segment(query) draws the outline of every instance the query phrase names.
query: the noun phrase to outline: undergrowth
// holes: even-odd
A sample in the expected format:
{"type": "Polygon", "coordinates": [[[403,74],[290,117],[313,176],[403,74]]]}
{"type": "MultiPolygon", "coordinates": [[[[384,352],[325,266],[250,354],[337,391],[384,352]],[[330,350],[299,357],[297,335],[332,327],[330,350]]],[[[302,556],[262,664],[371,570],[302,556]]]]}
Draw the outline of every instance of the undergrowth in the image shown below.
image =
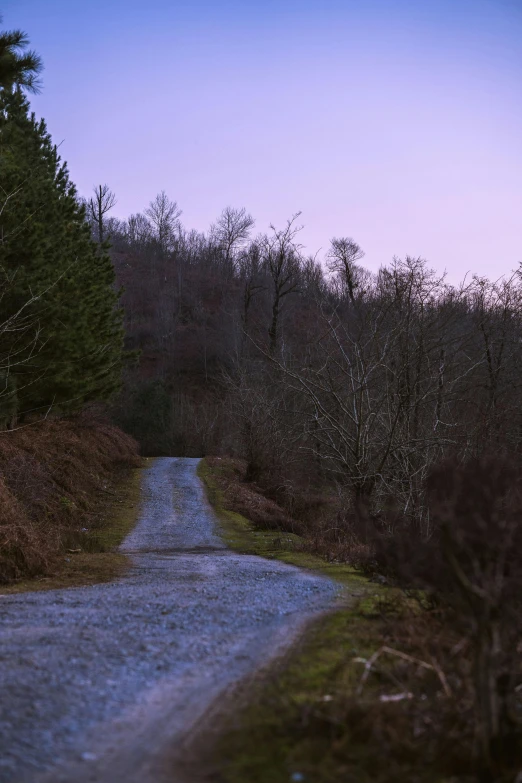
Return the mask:
{"type": "Polygon", "coordinates": [[[412,586],[408,591],[372,583],[345,564],[327,561],[309,553],[306,538],[280,529],[263,529],[262,512],[264,500],[256,486],[244,484],[232,460],[213,458],[201,462],[200,471],[229,544],[240,551],[272,557],[320,571],[360,588],[358,604],[335,611],[312,627],[299,648],[294,650],[268,675],[263,675],[247,707],[229,718],[213,750],[217,777],[222,783],[396,783],[470,783],[474,781],[504,783],[522,780],[522,750],[519,731],[521,708],[518,688],[507,701],[502,751],[496,758],[494,771],[485,767],[477,750],[477,714],[474,675],[474,639],[457,610],[434,593],[412,586]],[[243,512],[251,505],[256,508],[256,522],[246,519],[243,512]]]}
{"type": "Polygon", "coordinates": [[[127,508],[130,496],[134,497],[133,505],[137,506],[138,501],[131,477],[132,470],[140,465],[135,442],[117,428],[96,417],[84,415],[76,418],[41,422],[16,430],[0,433],[0,584],[16,584],[29,579],[54,578],[65,570],[74,570],[67,565],[73,560],[81,572],[82,563],[87,576],[89,572],[89,553],[105,553],[107,562],[101,571],[114,572],[108,561],[120,558],[111,551],[129,529],[131,514],[125,513],[126,523],[117,507],[127,508]]]}
{"type": "Polygon", "coordinates": [[[368,583],[367,579],[345,563],[331,562],[308,551],[307,541],[299,534],[288,529],[296,525],[274,502],[239,481],[233,460],[218,458],[205,458],[199,462],[198,474],[205,484],[209,500],[220,521],[221,535],[229,546],[239,552],[277,559],[290,564],[317,571],[354,589],[354,594],[361,592],[368,583]]]}
{"type": "Polygon", "coordinates": [[[376,595],[368,596],[354,608],[341,610],[323,619],[310,630],[304,642],[254,690],[248,707],[231,717],[227,729],[218,740],[215,751],[222,783],[289,783],[296,780],[305,783],[431,783],[454,780],[475,780],[469,761],[470,733],[462,719],[455,720],[452,710],[452,695],[448,697],[424,645],[424,639],[411,638],[412,626],[421,619],[408,605],[395,600],[389,606],[381,591],[376,595]],[[388,644],[391,653],[384,653],[370,666],[375,653],[388,644]]]}

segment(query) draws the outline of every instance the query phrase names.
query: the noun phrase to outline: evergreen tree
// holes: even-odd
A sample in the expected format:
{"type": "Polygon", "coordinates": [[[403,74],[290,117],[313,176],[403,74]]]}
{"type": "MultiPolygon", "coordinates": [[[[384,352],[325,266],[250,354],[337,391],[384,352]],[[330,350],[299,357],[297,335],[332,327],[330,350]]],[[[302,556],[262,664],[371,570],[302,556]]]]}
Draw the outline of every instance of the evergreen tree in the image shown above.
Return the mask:
{"type": "Polygon", "coordinates": [[[33,297],[37,297],[24,312],[25,317],[33,315],[38,324],[38,339],[25,347],[25,361],[18,346],[17,361],[13,367],[21,412],[32,410],[43,410],[52,405],[63,411],[72,410],[91,400],[107,398],[118,386],[121,371],[123,334],[121,312],[118,308],[111,262],[104,248],[99,248],[91,239],[89,226],[85,219],[85,207],[79,203],[74,185],[70,182],[66,165],[62,163],[43,120],[37,121],[20,89],[0,89],[0,180],[2,191],[0,198],[0,265],[13,281],[2,301],[3,317],[16,312],[33,297]]]}
{"type": "MultiPolygon", "coordinates": [[[[29,42],[27,35],[21,30],[0,32],[0,87],[4,89],[11,89],[15,87],[20,87],[32,92],[39,92],[40,85],[38,77],[43,68],[41,58],[33,51],[27,49],[29,42]]],[[[0,23],[2,18],[0,14],[0,23]]]]}

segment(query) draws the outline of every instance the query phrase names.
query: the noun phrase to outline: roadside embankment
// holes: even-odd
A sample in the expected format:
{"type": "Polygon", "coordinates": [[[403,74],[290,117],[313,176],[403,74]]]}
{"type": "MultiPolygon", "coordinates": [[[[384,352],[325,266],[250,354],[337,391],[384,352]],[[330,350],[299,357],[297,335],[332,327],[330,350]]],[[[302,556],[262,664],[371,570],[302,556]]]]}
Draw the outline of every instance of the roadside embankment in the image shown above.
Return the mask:
{"type": "Polygon", "coordinates": [[[139,473],[136,469],[141,463],[135,442],[119,429],[96,417],[83,415],[75,418],[40,422],[0,433],[0,584],[5,592],[83,584],[112,578],[124,564],[126,556],[112,551],[121,541],[136,519],[139,502],[139,473]]]}
{"type": "MultiPolygon", "coordinates": [[[[282,519],[255,485],[242,481],[231,460],[213,458],[202,461],[199,469],[229,545],[238,550],[283,560],[326,574],[354,587],[360,601],[332,611],[310,627],[301,642],[250,688],[244,707],[224,715],[219,732],[199,738],[197,745],[222,783],[285,783],[289,781],[335,783],[341,780],[362,783],[388,783],[399,780],[434,783],[444,780],[475,781],[473,749],[473,700],[469,682],[468,640],[447,622],[447,614],[419,591],[404,591],[370,581],[346,564],[329,562],[308,553],[305,540],[289,530],[288,520],[282,519]],[[254,509],[253,520],[247,517],[249,508],[254,509]]],[[[511,770],[513,759],[506,766],[511,770]]]]}
{"type": "Polygon", "coordinates": [[[234,465],[235,461],[225,458],[213,457],[200,460],[197,473],[204,483],[209,500],[220,521],[222,535],[228,546],[237,551],[278,560],[315,571],[340,582],[362,593],[370,582],[347,563],[332,562],[309,552],[305,538],[292,530],[300,530],[297,524],[273,501],[263,495],[256,486],[242,480],[234,465]]]}

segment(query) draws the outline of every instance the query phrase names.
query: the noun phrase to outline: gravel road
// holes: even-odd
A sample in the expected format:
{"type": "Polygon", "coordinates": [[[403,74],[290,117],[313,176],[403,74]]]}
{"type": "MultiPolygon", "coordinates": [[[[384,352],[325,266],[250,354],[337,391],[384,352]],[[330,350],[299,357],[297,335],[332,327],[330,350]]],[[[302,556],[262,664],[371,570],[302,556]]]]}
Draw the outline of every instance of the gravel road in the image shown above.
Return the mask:
{"type": "Polygon", "coordinates": [[[119,580],[109,584],[0,597],[1,624],[0,635],[0,783],[178,783],[171,762],[193,726],[228,688],[285,649],[313,615],[335,605],[340,589],[332,582],[279,562],[234,553],[226,548],[216,531],[216,520],[196,473],[198,459],[164,458],[155,460],[143,473],[143,504],[139,523],[121,547],[132,556],[133,567],[119,580]]]}

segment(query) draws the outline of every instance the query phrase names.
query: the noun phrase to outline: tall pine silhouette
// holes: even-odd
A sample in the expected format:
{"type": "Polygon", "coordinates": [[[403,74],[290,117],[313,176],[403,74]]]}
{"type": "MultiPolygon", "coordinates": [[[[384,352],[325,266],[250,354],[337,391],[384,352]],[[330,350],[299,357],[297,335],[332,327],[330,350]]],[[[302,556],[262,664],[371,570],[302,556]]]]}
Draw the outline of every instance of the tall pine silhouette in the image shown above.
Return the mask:
{"type": "Polygon", "coordinates": [[[43,120],[37,121],[19,87],[0,89],[0,266],[11,281],[1,303],[3,320],[15,312],[34,296],[38,297],[24,312],[24,316],[34,316],[32,334],[38,333],[37,341],[16,342],[16,335],[9,335],[16,346],[9,374],[16,384],[20,414],[46,410],[51,406],[62,412],[77,409],[88,401],[106,398],[118,387],[122,364],[123,329],[111,262],[105,251],[92,242],[83,207],[79,203],[74,185],[70,182],[66,164],[62,163],[43,120]]]}

